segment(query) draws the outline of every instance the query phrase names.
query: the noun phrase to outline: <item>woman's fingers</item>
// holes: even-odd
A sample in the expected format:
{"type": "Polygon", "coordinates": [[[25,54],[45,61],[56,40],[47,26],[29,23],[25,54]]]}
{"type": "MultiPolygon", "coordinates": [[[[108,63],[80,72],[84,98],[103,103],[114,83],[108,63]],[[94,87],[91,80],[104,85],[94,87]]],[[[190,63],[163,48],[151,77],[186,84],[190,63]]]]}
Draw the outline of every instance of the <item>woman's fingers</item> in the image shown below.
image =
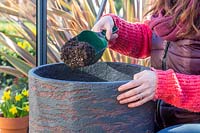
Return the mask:
{"type": "MultiPolygon", "coordinates": [[[[150,91],[147,90],[143,92],[141,89],[142,92],[135,95],[133,95],[129,97],[119,100],[119,103],[122,104],[133,102],[137,101],[138,100],[144,99],[144,98],[149,96],[150,95],[152,94],[148,92],[150,91]]],[[[145,90],[144,88],[143,90],[145,90]]]]}
{"type": "Polygon", "coordinates": [[[128,89],[134,88],[143,84],[142,83],[140,80],[133,80],[129,81],[129,82],[125,84],[120,86],[118,89],[118,91],[122,92],[123,91],[130,90],[128,89]]]}
{"type": "Polygon", "coordinates": [[[144,71],[142,71],[138,73],[134,74],[133,78],[134,80],[138,79],[143,76],[146,71],[145,69],[144,71]]]}
{"type": "Polygon", "coordinates": [[[131,81],[123,85],[118,88],[119,91],[123,93],[116,97],[120,104],[128,104],[128,107],[136,107],[141,105],[148,101],[152,100],[155,94],[156,89],[157,85],[157,77],[155,72],[148,70],[144,70],[146,71],[143,71],[134,75],[134,80],[131,81]]]}
{"type": "MultiPolygon", "coordinates": [[[[148,92],[150,91],[147,90],[145,91],[140,93],[132,96],[130,97],[128,97],[119,101],[120,104],[125,104],[133,102],[144,99],[145,98],[149,96],[150,95],[152,94],[148,92]]],[[[144,88],[143,90],[145,90],[144,88]]]]}
{"type": "MultiPolygon", "coordinates": [[[[113,17],[107,16],[102,17],[97,23],[96,23],[92,29],[92,31],[99,32],[103,31],[101,30],[106,30],[106,37],[109,41],[110,40],[113,38],[112,35],[112,29],[114,26],[114,22],[112,18],[113,17]]],[[[116,36],[117,35],[113,36],[116,37],[116,36]]]]}
{"type": "Polygon", "coordinates": [[[108,23],[106,23],[104,27],[105,27],[106,31],[106,37],[109,41],[111,39],[112,33],[112,28],[113,26],[108,23]]]}
{"type": "MultiPolygon", "coordinates": [[[[141,85],[141,86],[134,88],[131,89],[121,94],[117,97],[117,100],[120,100],[135,96],[136,95],[137,95],[145,91],[146,87],[145,89],[145,86],[141,85]]],[[[127,86],[133,86],[131,85],[133,84],[129,85],[127,86]]]]}
{"type": "Polygon", "coordinates": [[[150,95],[149,96],[135,102],[129,103],[128,106],[130,108],[138,107],[138,106],[142,105],[147,102],[151,100],[152,100],[154,95],[152,94],[150,95]]]}
{"type": "Polygon", "coordinates": [[[101,32],[101,28],[98,26],[96,26],[91,29],[91,30],[95,32],[101,32]]]}
{"type": "Polygon", "coordinates": [[[100,19],[93,27],[91,30],[95,32],[101,32],[101,31],[104,26],[103,27],[103,22],[101,21],[104,21],[100,19]]]}

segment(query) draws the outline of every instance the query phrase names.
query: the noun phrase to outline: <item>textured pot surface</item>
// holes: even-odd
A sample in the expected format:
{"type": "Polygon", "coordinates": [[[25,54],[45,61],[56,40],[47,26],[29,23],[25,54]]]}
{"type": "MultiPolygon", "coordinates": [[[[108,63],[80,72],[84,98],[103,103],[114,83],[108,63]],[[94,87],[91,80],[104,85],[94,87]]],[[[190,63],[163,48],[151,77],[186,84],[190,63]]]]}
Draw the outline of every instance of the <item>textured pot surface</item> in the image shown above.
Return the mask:
{"type": "Polygon", "coordinates": [[[29,90],[30,94],[29,98],[30,104],[30,124],[29,128],[30,132],[73,132],[94,133],[111,132],[116,133],[120,132],[141,133],[149,133],[154,132],[154,108],[155,110],[154,102],[149,102],[139,107],[131,109],[126,106],[128,105],[121,105],[117,102],[116,98],[119,93],[117,89],[119,86],[131,80],[134,74],[149,68],[147,68],[136,65],[125,64],[125,63],[98,62],[93,65],[75,70],[72,70],[62,63],[56,64],[50,64],[37,67],[29,71],[29,90]]]}
{"type": "Polygon", "coordinates": [[[8,118],[0,117],[0,133],[27,133],[29,124],[29,117],[27,116],[20,118],[8,118]]]}

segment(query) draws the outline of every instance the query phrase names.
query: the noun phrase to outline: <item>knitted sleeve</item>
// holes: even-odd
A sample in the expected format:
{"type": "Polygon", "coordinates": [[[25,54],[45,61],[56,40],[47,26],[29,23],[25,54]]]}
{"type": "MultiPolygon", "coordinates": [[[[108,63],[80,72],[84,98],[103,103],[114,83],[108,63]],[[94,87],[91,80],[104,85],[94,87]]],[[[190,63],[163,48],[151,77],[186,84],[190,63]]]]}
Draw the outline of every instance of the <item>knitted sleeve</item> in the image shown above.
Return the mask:
{"type": "Polygon", "coordinates": [[[158,84],[155,96],[155,99],[161,99],[168,103],[180,108],[186,109],[195,112],[200,112],[200,75],[187,75],[176,73],[171,69],[170,69],[166,71],[157,70],[153,70],[157,73],[158,80],[158,84]]]}
{"type": "Polygon", "coordinates": [[[149,56],[150,56],[151,46],[152,36],[152,32],[150,28],[145,24],[133,23],[129,23],[115,15],[111,14],[106,14],[112,17],[116,26],[120,29],[119,30],[118,33],[117,31],[118,37],[116,40],[112,41],[109,42],[109,48],[110,48],[115,51],[128,56],[136,58],[145,58],[149,56]]]}

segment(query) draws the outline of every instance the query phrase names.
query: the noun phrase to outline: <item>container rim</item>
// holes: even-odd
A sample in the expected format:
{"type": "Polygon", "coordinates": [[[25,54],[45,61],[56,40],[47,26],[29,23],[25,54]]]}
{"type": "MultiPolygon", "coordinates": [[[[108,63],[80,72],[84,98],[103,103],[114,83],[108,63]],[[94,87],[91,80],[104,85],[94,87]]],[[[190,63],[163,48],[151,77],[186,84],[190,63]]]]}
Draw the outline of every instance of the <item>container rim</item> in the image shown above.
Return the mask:
{"type": "MultiPolygon", "coordinates": [[[[41,68],[45,66],[49,66],[58,65],[65,64],[62,62],[58,63],[55,63],[47,64],[36,67],[33,68],[29,70],[28,74],[28,78],[33,77],[31,78],[35,78],[43,82],[54,83],[74,83],[72,84],[76,83],[83,84],[87,84],[89,83],[85,81],[72,81],[56,79],[43,77],[36,74],[35,71],[36,71],[41,68]]],[[[132,80],[122,80],[118,81],[108,81],[104,82],[106,81],[98,82],[89,82],[91,84],[114,84],[112,83],[122,84],[130,81],[132,80]]],[[[134,64],[134,65],[139,66],[139,65],[134,64]]],[[[117,63],[121,63],[119,62],[114,62],[117,63]]],[[[110,62],[106,62],[104,63],[108,63],[110,62]]]]}

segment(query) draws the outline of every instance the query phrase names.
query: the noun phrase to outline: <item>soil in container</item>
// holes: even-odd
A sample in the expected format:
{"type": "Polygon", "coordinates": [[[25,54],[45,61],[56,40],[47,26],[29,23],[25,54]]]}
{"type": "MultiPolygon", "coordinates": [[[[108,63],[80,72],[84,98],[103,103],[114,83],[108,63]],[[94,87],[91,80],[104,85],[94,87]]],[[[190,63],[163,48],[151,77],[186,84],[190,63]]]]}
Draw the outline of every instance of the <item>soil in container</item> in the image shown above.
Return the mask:
{"type": "Polygon", "coordinates": [[[90,61],[94,58],[95,54],[95,50],[89,43],[81,41],[79,41],[75,39],[71,39],[62,46],[61,51],[61,60],[67,65],[71,68],[73,69],[83,67],[89,65],[90,61]]]}

